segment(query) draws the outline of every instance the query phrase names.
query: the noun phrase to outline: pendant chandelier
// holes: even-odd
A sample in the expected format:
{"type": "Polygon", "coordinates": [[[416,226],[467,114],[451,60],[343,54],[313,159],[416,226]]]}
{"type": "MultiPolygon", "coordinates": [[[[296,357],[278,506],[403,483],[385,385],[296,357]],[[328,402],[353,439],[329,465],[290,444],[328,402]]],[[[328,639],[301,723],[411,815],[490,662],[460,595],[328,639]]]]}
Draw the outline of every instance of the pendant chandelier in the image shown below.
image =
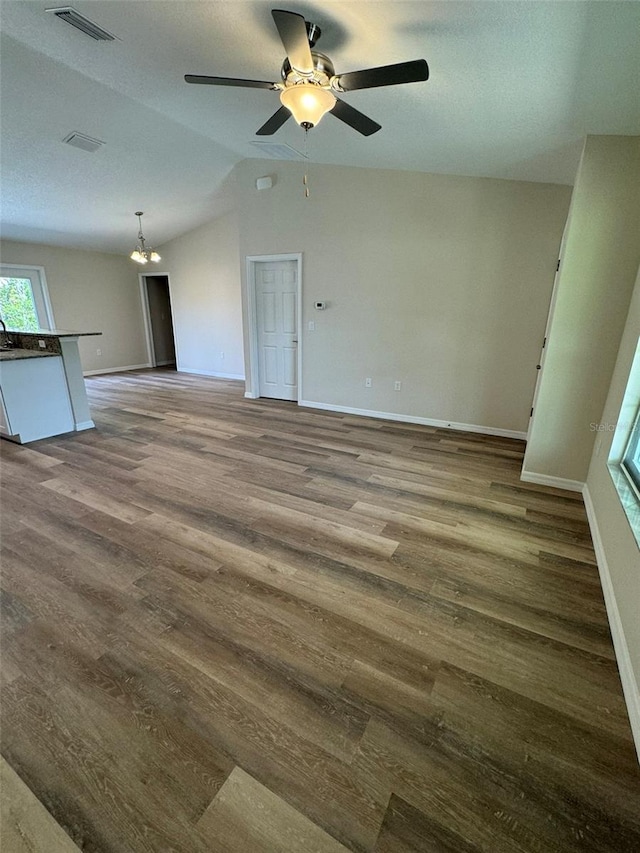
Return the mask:
{"type": "Polygon", "coordinates": [[[143,265],[150,261],[157,264],[161,259],[160,255],[150,247],[146,247],[145,240],[142,230],[141,219],[143,212],[139,211],[134,214],[138,217],[139,221],[138,243],[130,256],[130,258],[138,263],[143,265]]]}

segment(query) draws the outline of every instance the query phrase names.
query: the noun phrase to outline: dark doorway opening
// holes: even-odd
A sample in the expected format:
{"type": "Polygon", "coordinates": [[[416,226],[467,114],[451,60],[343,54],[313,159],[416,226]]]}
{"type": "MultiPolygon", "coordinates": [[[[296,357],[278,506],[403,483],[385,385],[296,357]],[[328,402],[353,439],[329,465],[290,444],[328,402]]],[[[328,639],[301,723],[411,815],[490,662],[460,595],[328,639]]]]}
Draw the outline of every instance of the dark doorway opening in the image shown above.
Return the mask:
{"type": "Polygon", "coordinates": [[[176,368],[176,354],[169,283],[168,275],[146,275],[142,276],[144,284],[148,321],[148,328],[150,340],[150,347],[153,366],[169,368],[176,368]]]}

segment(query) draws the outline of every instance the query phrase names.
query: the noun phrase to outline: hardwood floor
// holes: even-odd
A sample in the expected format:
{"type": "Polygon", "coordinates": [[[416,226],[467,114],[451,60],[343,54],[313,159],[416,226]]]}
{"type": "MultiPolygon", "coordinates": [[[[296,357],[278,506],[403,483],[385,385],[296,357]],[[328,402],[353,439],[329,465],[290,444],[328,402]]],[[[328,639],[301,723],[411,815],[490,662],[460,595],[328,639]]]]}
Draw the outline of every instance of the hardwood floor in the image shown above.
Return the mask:
{"type": "MultiPolygon", "coordinates": [[[[572,853],[629,853],[640,849],[640,774],[625,709],[583,504],[579,496],[519,482],[522,442],[301,409],[290,403],[244,400],[242,384],[160,370],[87,379],[96,430],[21,447],[2,442],[2,752],[7,762],[80,849],[92,853],[226,853],[370,851],[377,853],[572,853]]],[[[59,848],[34,845],[18,815],[5,831],[6,853],[59,848]]]]}
{"type": "Polygon", "coordinates": [[[11,768],[4,759],[0,759],[0,790],[2,795],[0,799],[0,836],[3,851],[37,853],[78,853],[79,849],[51,816],[40,802],[11,768]]]}

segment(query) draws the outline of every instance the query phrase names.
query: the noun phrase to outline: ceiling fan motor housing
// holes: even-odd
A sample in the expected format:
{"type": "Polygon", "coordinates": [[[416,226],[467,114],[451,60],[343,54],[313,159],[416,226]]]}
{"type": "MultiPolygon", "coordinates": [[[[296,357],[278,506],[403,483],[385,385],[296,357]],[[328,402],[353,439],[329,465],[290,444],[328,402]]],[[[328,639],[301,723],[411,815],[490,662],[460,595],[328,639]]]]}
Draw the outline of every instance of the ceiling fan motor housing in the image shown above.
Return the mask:
{"type": "Polygon", "coordinates": [[[323,87],[329,86],[331,80],[335,75],[334,65],[329,57],[317,51],[311,51],[314,69],[311,75],[302,74],[292,67],[288,57],[284,60],[281,71],[281,75],[286,87],[305,82],[314,83],[323,87]]]}

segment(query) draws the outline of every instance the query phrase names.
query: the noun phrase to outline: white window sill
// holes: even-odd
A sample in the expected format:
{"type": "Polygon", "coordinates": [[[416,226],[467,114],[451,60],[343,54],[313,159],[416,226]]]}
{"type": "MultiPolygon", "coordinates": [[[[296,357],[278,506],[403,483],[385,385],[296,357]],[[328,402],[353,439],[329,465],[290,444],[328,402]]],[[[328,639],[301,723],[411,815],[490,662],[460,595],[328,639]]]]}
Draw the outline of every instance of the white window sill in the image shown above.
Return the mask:
{"type": "Polygon", "coordinates": [[[620,498],[623,509],[628,520],[638,546],[640,549],[640,499],[625,473],[617,463],[609,463],[608,468],[614,484],[620,498]]]}

